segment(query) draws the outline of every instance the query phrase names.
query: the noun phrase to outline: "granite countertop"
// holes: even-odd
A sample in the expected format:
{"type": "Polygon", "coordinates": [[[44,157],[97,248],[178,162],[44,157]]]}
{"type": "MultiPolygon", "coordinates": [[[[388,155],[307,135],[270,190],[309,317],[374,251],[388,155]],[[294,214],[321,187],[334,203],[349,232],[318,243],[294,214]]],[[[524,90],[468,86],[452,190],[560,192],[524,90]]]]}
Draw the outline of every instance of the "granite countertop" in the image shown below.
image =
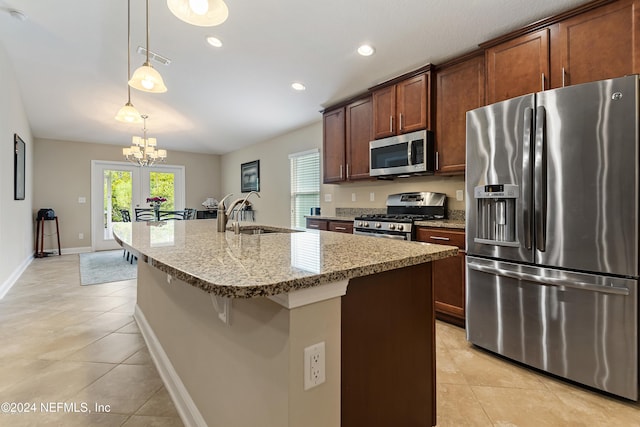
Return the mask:
{"type": "Polygon", "coordinates": [[[416,221],[414,224],[417,226],[422,226],[439,228],[443,228],[460,229],[464,231],[466,227],[464,220],[450,219],[444,219],[442,220],[436,220],[416,221]]]}
{"type": "MultiPolygon", "coordinates": [[[[146,262],[164,272],[205,291],[226,297],[245,298],[274,295],[432,261],[457,255],[457,247],[424,243],[372,238],[367,236],[312,230],[291,233],[235,234],[231,231],[220,233],[216,231],[216,220],[190,220],[184,221],[114,223],[113,233],[117,242],[138,256],[140,262],[146,262]]],[[[255,223],[246,223],[247,228],[260,226],[255,223]]]]}
{"type": "Polygon", "coordinates": [[[334,216],[312,215],[305,215],[305,218],[312,219],[324,220],[339,221],[347,221],[351,222],[355,220],[355,216],[334,216]]]}

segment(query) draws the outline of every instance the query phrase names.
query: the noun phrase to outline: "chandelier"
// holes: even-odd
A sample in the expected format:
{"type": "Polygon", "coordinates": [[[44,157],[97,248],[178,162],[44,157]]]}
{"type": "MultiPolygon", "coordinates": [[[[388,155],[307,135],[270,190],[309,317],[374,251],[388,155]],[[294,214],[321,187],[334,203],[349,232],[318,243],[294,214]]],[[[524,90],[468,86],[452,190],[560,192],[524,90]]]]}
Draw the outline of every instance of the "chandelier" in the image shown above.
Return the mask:
{"type": "Polygon", "coordinates": [[[156,138],[148,138],[146,124],[147,115],[141,115],[143,122],[143,137],[135,136],[132,137],[132,143],[131,147],[123,148],[122,152],[126,160],[140,166],[150,166],[159,161],[164,162],[167,156],[167,151],[163,149],[157,149],[157,142],[156,138]]]}

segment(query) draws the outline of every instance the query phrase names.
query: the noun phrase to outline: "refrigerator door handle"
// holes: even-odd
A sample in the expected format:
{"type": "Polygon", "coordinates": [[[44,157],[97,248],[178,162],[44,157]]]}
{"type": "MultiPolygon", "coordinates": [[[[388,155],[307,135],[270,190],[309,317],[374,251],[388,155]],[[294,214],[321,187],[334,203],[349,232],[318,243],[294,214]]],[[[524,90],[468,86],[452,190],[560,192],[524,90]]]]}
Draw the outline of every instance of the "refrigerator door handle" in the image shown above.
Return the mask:
{"type": "Polygon", "coordinates": [[[534,189],[535,221],[536,239],[536,249],[542,252],[546,251],[546,230],[547,208],[547,169],[546,136],[546,109],[542,106],[538,106],[536,110],[535,158],[534,163],[534,180],[535,184],[534,189]]]}
{"type": "Polygon", "coordinates": [[[628,288],[621,287],[605,286],[581,281],[569,280],[558,278],[541,276],[512,270],[503,268],[499,268],[475,263],[468,261],[467,264],[468,268],[476,271],[501,276],[518,280],[524,280],[552,286],[561,287],[619,295],[629,296],[630,292],[628,288]]]}
{"type": "Polygon", "coordinates": [[[532,107],[527,107],[524,112],[523,148],[523,158],[522,165],[523,169],[522,184],[522,203],[524,239],[524,244],[527,249],[532,249],[532,219],[531,215],[532,199],[532,170],[531,165],[532,159],[531,152],[533,131],[532,127],[533,111],[532,107]]]}

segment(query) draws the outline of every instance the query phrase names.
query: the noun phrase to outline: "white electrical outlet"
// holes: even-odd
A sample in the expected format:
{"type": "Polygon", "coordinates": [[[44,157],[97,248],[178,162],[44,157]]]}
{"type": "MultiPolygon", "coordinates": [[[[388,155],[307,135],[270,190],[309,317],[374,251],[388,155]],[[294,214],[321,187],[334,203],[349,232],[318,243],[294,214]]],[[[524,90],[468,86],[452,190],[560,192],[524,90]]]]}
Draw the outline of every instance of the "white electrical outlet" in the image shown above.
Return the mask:
{"type": "Polygon", "coordinates": [[[325,382],[325,342],[320,342],[304,349],[304,389],[305,391],[317,386],[325,382]]]}
{"type": "Polygon", "coordinates": [[[355,202],[356,200],[356,193],[352,193],[351,198],[352,202],[355,202]]]}
{"type": "Polygon", "coordinates": [[[79,196],[78,198],[78,202],[79,204],[83,204],[86,203],[86,198],[82,196],[79,196]]]}
{"type": "Polygon", "coordinates": [[[325,202],[331,202],[332,200],[332,194],[330,193],[326,193],[325,192],[324,197],[325,202]]]}
{"type": "Polygon", "coordinates": [[[456,193],[456,200],[459,201],[463,201],[463,190],[457,190],[456,193]]]}
{"type": "Polygon", "coordinates": [[[85,239],[84,238],[84,234],[83,233],[79,233],[78,235],[78,239],[81,240],[85,239]]]}
{"type": "Polygon", "coordinates": [[[370,200],[371,202],[375,201],[375,194],[374,192],[370,192],[370,200]]]}

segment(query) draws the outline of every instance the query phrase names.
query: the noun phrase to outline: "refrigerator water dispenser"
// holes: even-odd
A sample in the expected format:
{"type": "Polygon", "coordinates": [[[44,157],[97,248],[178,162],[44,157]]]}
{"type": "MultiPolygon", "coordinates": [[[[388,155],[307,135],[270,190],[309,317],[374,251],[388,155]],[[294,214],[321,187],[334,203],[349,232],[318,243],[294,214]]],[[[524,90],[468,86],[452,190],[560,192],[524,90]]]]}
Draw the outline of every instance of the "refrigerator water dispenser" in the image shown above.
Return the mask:
{"type": "Polygon", "coordinates": [[[516,227],[516,210],[517,200],[519,196],[519,189],[517,185],[505,184],[495,184],[475,187],[474,195],[477,206],[477,235],[473,240],[478,243],[506,246],[520,246],[517,240],[516,227]]]}

